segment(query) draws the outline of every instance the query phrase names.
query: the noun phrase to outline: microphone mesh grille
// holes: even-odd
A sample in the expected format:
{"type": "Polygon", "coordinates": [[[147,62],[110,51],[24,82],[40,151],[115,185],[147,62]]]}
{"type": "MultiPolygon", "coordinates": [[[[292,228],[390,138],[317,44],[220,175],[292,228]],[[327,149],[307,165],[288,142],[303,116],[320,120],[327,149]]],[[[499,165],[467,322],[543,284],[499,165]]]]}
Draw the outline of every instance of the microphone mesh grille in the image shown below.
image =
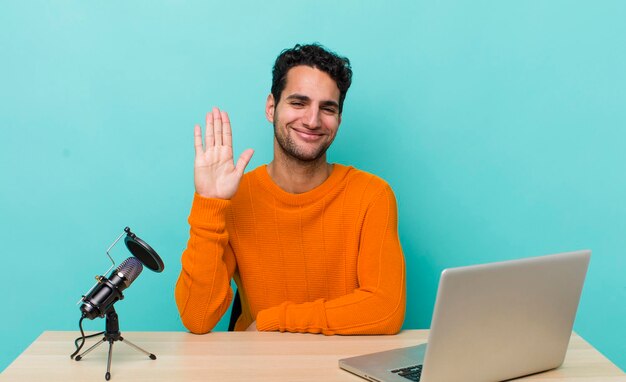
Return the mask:
{"type": "Polygon", "coordinates": [[[116,271],[122,273],[125,277],[127,281],[127,285],[130,285],[138,276],[143,270],[143,266],[139,260],[134,257],[129,257],[121,263],[118,267],[116,271]]]}

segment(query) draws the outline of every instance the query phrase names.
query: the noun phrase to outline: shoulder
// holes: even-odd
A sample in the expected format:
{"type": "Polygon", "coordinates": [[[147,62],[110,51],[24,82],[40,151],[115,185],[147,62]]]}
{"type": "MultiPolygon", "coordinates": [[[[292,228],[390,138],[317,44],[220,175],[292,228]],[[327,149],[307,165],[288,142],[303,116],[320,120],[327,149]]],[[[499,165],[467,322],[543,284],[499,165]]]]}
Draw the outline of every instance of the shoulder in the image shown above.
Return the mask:
{"type": "Polygon", "coordinates": [[[266,165],[262,165],[257,167],[252,170],[245,173],[244,174],[240,183],[249,182],[253,179],[257,178],[261,173],[261,172],[266,170],[265,169],[266,165]]]}
{"type": "Polygon", "coordinates": [[[356,168],[351,166],[337,165],[339,170],[346,171],[343,181],[343,187],[341,187],[346,199],[358,203],[359,206],[367,208],[375,204],[396,205],[396,198],[394,192],[386,180],[374,174],[356,168]]]}
{"type": "Polygon", "coordinates": [[[336,168],[341,171],[345,171],[345,181],[350,188],[359,189],[368,194],[378,194],[382,192],[393,192],[386,180],[376,175],[356,168],[352,166],[347,166],[339,164],[335,164],[336,168]]]}
{"type": "Polygon", "coordinates": [[[255,188],[259,187],[261,183],[266,183],[268,177],[266,167],[267,165],[263,164],[245,173],[244,174],[241,179],[238,192],[242,190],[242,189],[255,188]]]}
{"type": "Polygon", "coordinates": [[[242,177],[237,191],[231,199],[232,203],[240,203],[245,200],[250,199],[252,194],[258,194],[260,185],[261,177],[262,179],[261,173],[264,169],[265,165],[262,165],[254,169],[245,173],[242,177]]]}

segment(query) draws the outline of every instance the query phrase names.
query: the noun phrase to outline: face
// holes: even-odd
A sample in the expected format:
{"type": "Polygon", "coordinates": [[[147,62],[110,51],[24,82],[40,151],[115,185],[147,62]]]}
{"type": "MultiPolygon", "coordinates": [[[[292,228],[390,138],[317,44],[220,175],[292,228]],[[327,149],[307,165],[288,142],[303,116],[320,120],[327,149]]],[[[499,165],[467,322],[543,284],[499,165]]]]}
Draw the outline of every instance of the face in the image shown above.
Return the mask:
{"type": "Polygon", "coordinates": [[[342,118],[339,112],[339,102],[340,92],[335,82],[328,74],[317,69],[306,66],[295,66],[288,71],[286,84],[277,105],[271,93],[268,97],[266,105],[266,117],[274,126],[275,139],[277,144],[274,150],[280,150],[288,156],[303,162],[315,161],[325,156],[326,151],[334,140],[342,118]]]}

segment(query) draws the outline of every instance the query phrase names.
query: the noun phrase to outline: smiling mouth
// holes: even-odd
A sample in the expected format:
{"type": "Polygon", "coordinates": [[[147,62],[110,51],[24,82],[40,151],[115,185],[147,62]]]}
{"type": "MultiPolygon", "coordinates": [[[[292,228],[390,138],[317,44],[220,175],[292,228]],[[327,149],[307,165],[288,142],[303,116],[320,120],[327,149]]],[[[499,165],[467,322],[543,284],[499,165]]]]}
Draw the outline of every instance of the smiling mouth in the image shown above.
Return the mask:
{"type": "Polygon", "coordinates": [[[293,129],[295,133],[303,139],[308,141],[312,141],[320,139],[323,135],[324,134],[315,133],[299,130],[293,129]]]}

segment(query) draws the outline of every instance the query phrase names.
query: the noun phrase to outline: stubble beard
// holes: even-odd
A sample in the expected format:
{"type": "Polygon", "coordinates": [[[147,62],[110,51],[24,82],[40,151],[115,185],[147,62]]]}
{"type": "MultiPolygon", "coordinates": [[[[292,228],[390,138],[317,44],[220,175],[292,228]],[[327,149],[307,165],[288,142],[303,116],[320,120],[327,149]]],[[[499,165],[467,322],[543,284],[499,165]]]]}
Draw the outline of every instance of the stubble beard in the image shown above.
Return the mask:
{"type": "Polygon", "coordinates": [[[289,133],[289,128],[285,126],[285,132],[283,136],[279,131],[275,121],[273,124],[275,138],[283,153],[299,162],[306,164],[310,164],[316,162],[321,158],[322,158],[330,146],[330,144],[321,143],[314,152],[307,153],[298,146],[289,133]]]}

